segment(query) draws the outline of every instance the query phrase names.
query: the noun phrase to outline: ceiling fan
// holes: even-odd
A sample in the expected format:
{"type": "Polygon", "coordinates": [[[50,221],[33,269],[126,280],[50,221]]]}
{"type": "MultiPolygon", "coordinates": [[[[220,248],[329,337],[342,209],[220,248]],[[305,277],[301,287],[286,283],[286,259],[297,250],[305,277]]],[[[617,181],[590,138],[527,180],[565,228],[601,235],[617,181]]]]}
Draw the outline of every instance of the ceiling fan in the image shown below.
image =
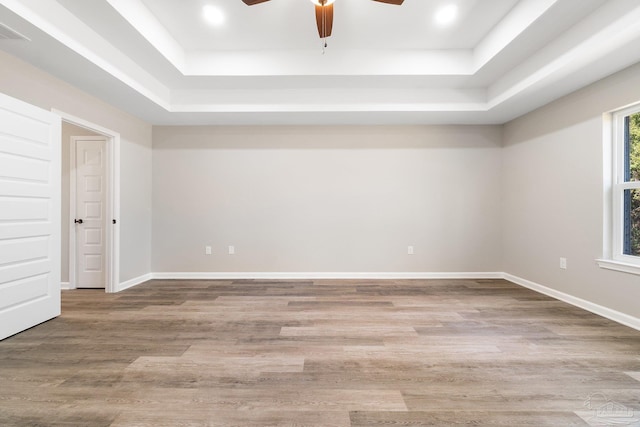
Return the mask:
{"type": "MultiPolygon", "coordinates": [[[[316,19],[318,31],[320,38],[324,39],[331,36],[333,21],[333,4],[336,0],[310,0],[315,5],[316,19]]],[[[401,5],[404,0],[372,0],[375,1],[395,5],[401,5]]],[[[242,0],[246,5],[250,6],[265,2],[270,0],[242,0]]]]}

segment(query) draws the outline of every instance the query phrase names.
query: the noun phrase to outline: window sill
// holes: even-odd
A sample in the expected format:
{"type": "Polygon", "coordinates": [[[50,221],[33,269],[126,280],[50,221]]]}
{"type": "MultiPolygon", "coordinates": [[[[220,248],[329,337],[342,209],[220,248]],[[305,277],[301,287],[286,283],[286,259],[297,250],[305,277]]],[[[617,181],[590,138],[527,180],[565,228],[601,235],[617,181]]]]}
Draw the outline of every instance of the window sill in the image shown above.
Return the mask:
{"type": "Polygon", "coordinates": [[[622,262],[621,261],[601,259],[597,259],[596,261],[601,268],[623,272],[638,275],[640,275],[640,265],[622,262]]]}

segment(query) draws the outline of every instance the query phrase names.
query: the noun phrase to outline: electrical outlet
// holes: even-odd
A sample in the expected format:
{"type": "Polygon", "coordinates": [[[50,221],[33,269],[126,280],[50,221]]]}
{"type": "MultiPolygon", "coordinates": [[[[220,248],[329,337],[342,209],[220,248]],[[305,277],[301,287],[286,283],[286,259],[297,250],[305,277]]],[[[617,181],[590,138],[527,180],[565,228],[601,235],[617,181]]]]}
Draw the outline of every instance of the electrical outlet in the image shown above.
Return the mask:
{"type": "Polygon", "coordinates": [[[567,270],[567,259],[563,257],[561,257],[560,260],[560,268],[563,269],[567,270]]]}
{"type": "Polygon", "coordinates": [[[207,255],[211,255],[212,253],[212,247],[210,246],[205,246],[205,254],[207,255]]]}
{"type": "Polygon", "coordinates": [[[235,254],[235,247],[233,246],[228,246],[228,254],[231,255],[235,254]]]}
{"type": "Polygon", "coordinates": [[[414,246],[408,246],[407,249],[407,254],[410,255],[414,255],[414,246]]]}

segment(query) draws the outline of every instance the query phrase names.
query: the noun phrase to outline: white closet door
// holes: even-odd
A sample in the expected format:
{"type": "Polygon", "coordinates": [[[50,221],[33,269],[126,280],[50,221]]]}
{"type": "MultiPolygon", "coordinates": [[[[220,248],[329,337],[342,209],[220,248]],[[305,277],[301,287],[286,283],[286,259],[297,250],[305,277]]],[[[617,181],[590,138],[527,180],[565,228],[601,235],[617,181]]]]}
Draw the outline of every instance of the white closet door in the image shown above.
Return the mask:
{"type": "Polygon", "coordinates": [[[0,93],[0,340],[60,315],[60,198],[60,152],[61,122],[57,115],[0,93]]]}
{"type": "Polygon", "coordinates": [[[76,231],[77,274],[76,287],[81,288],[105,288],[106,282],[105,242],[106,230],[106,149],[106,139],[102,137],[73,137],[76,153],[75,159],[76,187],[76,216],[74,224],[76,231]]]}

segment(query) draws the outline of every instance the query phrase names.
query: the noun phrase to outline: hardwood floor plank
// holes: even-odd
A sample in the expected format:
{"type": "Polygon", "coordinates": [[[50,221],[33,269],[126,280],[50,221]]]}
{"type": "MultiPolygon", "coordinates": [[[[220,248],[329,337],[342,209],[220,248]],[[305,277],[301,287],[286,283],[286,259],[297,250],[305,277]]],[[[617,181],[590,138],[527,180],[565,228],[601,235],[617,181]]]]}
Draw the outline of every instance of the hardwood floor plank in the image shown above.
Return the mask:
{"type": "Polygon", "coordinates": [[[244,410],[240,411],[234,410],[200,410],[196,411],[190,410],[178,410],[172,413],[152,414],[147,411],[141,410],[128,411],[117,417],[110,427],[228,427],[232,426],[255,427],[347,427],[352,426],[348,411],[258,411],[244,410]]]}
{"type": "Polygon", "coordinates": [[[407,411],[401,392],[392,390],[359,390],[337,389],[305,389],[289,390],[285,389],[275,390],[267,388],[222,388],[194,389],[176,388],[163,388],[146,388],[132,394],[124,403],[131,404],[143,405],[151,411],[156,413],[180,406],[184,408],[192,408],[197,411],[201,408],[220,410],[239,410],[243,411],[272,410],[276,409],[289,412],[326,411],[332,412],[341,411],[367,410],[372,411],[407,411]]]}
{"type": "Polygon", "coordinates": [[[416,331],[413,327],[407,326],[402,327],[386,326],[360,326],[312,327],[281,327],[280,336],[287,337],[309,336],[318,337],[334,336],[343,337],[413,337],[417,335],[416,331]]]}
{"type": "Polygon", "coordinates": [[[489,412],[477,411],[441,411],[397,413],[373,412],[351,412],[351,426],[356,427],[394,426],[411,427],[468,425],[479,426],[505,426],[509,427],[520,426],[540,426],[551,425],[567,427],[572,426],[584,426],[585,422],[575,414],[548,411],[544,412],[529,411],[515,412],[502,411],[498,410],[489,412]]]}

